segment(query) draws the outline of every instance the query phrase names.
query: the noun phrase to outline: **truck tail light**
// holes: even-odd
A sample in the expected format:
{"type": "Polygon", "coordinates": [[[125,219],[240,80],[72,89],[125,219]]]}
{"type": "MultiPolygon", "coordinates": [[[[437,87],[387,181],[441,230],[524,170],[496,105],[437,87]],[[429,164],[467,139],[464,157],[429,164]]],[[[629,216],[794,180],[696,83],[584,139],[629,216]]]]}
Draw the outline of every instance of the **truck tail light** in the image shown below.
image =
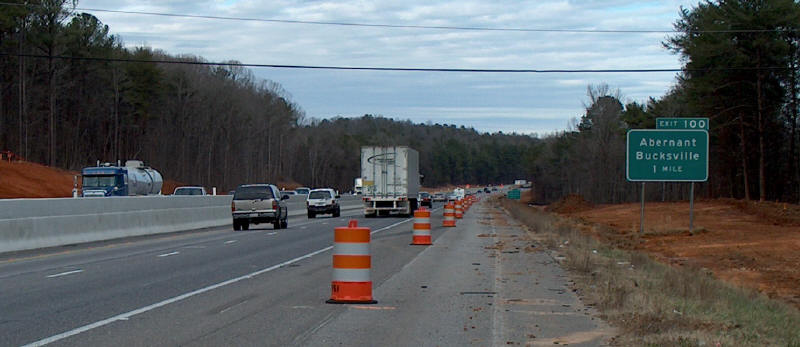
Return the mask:
{"type": "Polygon", "coordinates": [[[277,201],[273,200],[272,203],[272,208],[273,210],[277,210],[278,206],[278,205],[277,201]]]}
{"type": "Polygon", "coordinates": [[[231,205],[231,211],[234,212],[235,212],[235,204],[232,200],[231,205]]]}

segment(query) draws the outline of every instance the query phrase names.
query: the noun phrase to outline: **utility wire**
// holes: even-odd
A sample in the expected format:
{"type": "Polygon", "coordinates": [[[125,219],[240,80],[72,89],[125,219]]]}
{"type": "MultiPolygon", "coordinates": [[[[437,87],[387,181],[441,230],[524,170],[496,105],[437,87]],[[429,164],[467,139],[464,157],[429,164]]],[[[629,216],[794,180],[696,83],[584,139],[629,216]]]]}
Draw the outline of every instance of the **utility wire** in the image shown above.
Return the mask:
{"type": "MultiPolygon", "coordinates": [[[[141,11],[130,11],[93,8],[83,8],[75,7],[74,11],[83,11],[156,16],[223,20],[294,24],[360,27],[385,28],[418,29],[477,31],[518,32],[561,33],[638,33],[642,34],[653,33],[679,33],[683,31],[669,30],[631,29],[627,30],[605,29],[566,29],[544,28],[518,28],[455,26],[437,26],[415,25],[383,24],[360,23],[354,22],[320,21],[310,21],[283,19],[272,19],[203,15],[198,15],[141,11]]],[[[704,30],[688,31],[692,33],[750,33],[773,32],[796,32],[800,29],[779,29],[704,30]]],[[[0,2],[0,5],[41,7],[41,5],[0,2]]]]}
{"type": "Polygon", "coordinates": [[[481,69],[459,68],[431,68],[347,66],[303,65],[267,64],[225,62],[207,62],[157,59],[153,60],[141,59],[119,58],[63,56],[59,55],[53,56],[38,54],[24,54],[0,52],[0,56],[5,56],[35,58],[51,58],[69,60],[104,62],[176,64],[193,65],[239,67],[266,68],[295,69],[330,70],[390,71],[409,72],[447,72],[470,73],[648,73],[694,71],[746,71],[769,70],[785,70],[789,67],[741,67],[702,69],[686,69],[674,68],[652,69],[481,69]]]}

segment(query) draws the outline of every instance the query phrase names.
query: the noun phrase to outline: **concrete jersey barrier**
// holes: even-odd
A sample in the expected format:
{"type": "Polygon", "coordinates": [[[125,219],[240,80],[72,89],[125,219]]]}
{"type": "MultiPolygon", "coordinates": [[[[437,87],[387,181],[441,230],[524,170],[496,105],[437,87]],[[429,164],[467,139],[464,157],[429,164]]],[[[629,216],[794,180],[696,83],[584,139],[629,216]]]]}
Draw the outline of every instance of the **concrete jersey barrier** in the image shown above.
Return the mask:
{"type": "MultiPolygon", "coordinates": [[[[89,198],[0,199],[0,253],[115,239],[120,238],[182,231],[223,226],[232,223],[230,206],[233,196],[222,195],[218,196],[148,196],[89,198]]],[[[305,196],[285,200],[290,216],[302,215],[306,213],[305,196]]],[[[341,210],[362,208],[360,197],[345,196],[340,199],[341,210]]]]}

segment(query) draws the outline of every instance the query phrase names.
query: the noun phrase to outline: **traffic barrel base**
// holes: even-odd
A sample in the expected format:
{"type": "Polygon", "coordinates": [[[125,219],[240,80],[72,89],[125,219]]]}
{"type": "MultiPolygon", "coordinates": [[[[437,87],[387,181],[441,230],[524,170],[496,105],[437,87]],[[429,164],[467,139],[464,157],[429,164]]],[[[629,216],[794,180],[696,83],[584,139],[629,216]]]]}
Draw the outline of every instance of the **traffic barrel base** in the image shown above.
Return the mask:
{"type": "Polygon", "coordinates": [[[372,298],[372,282],[349,282],[333,281],[331,285],[332,296],[331,299],[326,300],[326,303],[333,304],[375,304],[378,302],[372,298]]]}

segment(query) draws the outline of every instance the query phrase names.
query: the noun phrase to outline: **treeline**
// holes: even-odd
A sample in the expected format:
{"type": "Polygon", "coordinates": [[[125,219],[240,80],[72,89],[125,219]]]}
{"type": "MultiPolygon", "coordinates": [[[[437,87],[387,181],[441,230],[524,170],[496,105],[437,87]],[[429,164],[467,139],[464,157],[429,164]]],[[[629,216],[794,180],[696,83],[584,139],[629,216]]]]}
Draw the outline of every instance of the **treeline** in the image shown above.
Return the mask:
{"type": "Polygon", "coordinates": [[[278,83],[256,79],[250,71],[231,64],[227,66],[210,65],[198,56],[174,56],[147,48],[126,49],[119,37],[109,35],[109,28],[89,13],[71,14],[72,1],[60,0],[16,1],[27,6],[1,5],[0,20],[0,75],[0,150],[11,150],[27,160],[74,170],[102,161],[140,159],[162,172],[165,178],[182,182],[229,189],[246,182],[292,182],[312,186],[333,186],[342,190],[352,189],[353,179],[359,175],[360,145],[408,145],[420,151],[424,185],[438,185],[452,183],[509,181],[524,175],[522,159],[533,139],[525,136],[482,135],[472,130],[446,125],[426,126],[369,116],[358,119],[307,120],[299,106],[291,102],[278,83]]]}
{"type": "MultiPolygon", "coordinates": [[[[800,61],[800,5],[793,0],[733,1],[705,1],[690,9],[682,9],[675,25],[677,33],[666,39],[663,46],[681,57],[684,68],[671,92],[643,103],[625,102],[622,93],[603,84],[588,87],[586,110],[569,130],[538,138],[530,136],[480,133],[472,129],[444,124],[416,124],[369,115],[360,118],[308,119],[277,83],[256,79],[250,71],[234,65],[209,65],[201,57],[172,55],[146,48],[127,49],[98,19],[88,14],[71,14],[72,0],[15,1],[29,6],[0,5],[0,150],[11,150],[31,161],[74,170],[101,160],[142,159],[174,181],[230,189],[244,182],[284,182],[349,190],[359,172],[359,147],[365,145],[407,145],[419,151],[424,185],[503,183],[524,177],[534,182],[537,201],[550,202],[573,192],[599,203],[636,201],[642,185],[625,181],[625,138],[627,129],[654,127],[656,117],[710,117],[710,181],[696,185],[698,196],[800,201],[800,164],[798,160],[798,65],[800,61]]],[[[647,184],[648,199],[688,199],[689,184],[647,184]]]]}
{"type": "Polygon", "coordinates": [[[255,79],[249,70],[233,66],[208,66],[201,57],[173,56],[147,48],[125,49],[118,37],[109,35],[109,28],[89,13],[70,15],[71,0],[23,1],[30,6],[3,5],[0,14],[0,75],[0,149],[9,149],[29,161],[75,170],[93,163],[97,160],[113,162],[119,159],[142,159],[163,173],[166,178],[188,183],[225,187],[235,186],[236,182],[250,182],[291,175],[294,166],[292,147],[301,142],[293,135],[303,115],[298,106],[291,102],[277,83],[255,79]]]}
{"type": "Polygon", "coordinates": [[[354,178],[360,175],[360,146],[375,145],[385,146],[406,145],[419,151],[420,172],[423,176],[423,186],[434,187],[450,184],[500,184],[526,177],[531,167],[533,149],[538,142],[536,138],[524,135],[516,135],[479,133],[473,129],[445,124],[415,124],[409,121],[398,121],[369,115],[358,118],[338,118],[314,121],[309,125],[299,128],[307,141],[298,153],[309,156],[306,160],[298,160],[298,163],[309,163],[305,171],[298,171],[296,178],[316,186],[327,184],[339,187],[352,188],[354,178]]]}
{"type": "MultiPolygon", "coordinates": [[[[635,200],[639,193],[640,185],[625,182],[625,132],[633,128],[655,128],[655,117],[710,117],[710,157],[708,182],[697,186],[700,197],[726,197],[797,202],[800,198],[800,173],[798,169],[798,67],[800,63],[800,3],[791,0],[733,1],[705,1],[690,9],[683,8],[674,26],[677,33],[664,42],[664,47],[679,55],[684,63],[684,71],[678,75],[678,82],[668,94],[658,99],[652,98],[645,104],[633,103],[622,105],[620,94],[605,86],[589,87],[589,103],[586,112],[572,130],[546,138],[539,151],[534,174],[540,184],[539,199],[551,200],[567,193],[579,193],[596,202],[614,202],[635,200]]],[[[646,188],[649,199],[688,199],[688,184],[651,184],[646,188]]]]}

